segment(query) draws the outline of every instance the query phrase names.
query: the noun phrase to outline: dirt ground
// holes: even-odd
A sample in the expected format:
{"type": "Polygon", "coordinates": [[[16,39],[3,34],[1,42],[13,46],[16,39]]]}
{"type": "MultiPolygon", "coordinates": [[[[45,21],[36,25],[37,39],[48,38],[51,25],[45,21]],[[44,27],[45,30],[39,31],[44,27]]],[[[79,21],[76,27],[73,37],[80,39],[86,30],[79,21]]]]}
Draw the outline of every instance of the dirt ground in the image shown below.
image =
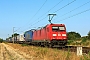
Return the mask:
{"type": "Polygon", "coordinates": [[[10,46],[6,44],[2,43],[0,43],[0,60],[31,60],[30,56],[26,55],[23,51],[22,54],[17,50],[10,46]]]}
{"type": "Polygon", "coordinates": [[[23,46],[22,44],[18,44],[6,43],[0,43],[0,60],[83,60],[81,58],[84,56],[77,56],[76,53],[73,53],[65,51],[55,49],[47,48],[43,47],[45,48],[41,47],[33,46],[23,46]]]}

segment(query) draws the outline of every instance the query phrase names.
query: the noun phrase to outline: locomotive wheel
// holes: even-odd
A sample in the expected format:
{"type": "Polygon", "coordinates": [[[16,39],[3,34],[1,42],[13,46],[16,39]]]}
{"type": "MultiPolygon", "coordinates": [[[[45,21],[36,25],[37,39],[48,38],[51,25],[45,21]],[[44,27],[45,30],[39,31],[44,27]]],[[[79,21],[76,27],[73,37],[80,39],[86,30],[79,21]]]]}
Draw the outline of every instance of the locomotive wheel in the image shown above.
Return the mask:
{"type": "Polygon", "coordinates": [[[53,44],[49,44],[49,47],[52,48],[53,48],[53,44]]]}

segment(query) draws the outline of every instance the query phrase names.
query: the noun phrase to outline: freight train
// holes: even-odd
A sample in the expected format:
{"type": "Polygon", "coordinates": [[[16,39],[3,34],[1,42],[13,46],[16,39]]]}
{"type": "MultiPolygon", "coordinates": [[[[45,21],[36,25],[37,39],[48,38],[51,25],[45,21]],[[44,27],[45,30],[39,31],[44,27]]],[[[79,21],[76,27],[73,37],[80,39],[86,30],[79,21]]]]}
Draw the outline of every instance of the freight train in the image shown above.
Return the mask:
{"type": "Polygon", "coordinates": [[[13,42],[14,39],[14,42],[19,43],[27,43],[35,45],[46,46],[52,47],[57,45],[58,46],[65,46],[67,43],[67,37],[66,28],[64,24],[47,24],[45,27],[38,29],[26,31],[24,34],[20,35],[17,36],[9,40],[9,42],[13,42]]]}

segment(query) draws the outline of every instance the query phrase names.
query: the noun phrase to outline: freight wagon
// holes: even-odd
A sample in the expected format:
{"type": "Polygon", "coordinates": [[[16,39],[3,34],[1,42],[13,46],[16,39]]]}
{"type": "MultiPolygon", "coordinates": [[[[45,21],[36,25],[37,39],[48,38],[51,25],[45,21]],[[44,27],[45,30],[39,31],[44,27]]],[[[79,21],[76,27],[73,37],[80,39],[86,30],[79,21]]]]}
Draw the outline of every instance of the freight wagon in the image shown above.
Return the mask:
{"type": "Polygon", "coordinates": [[[24,34],[24,37],[26,42],[32,42],[33,35],[33,31],[32,30],[28,30],[30,31],[26,31],[24,34]]]}
{"type": "Polygon", "coordinates": [[[17,36],[17,43],[24,43],[25,41],[24,36],[25,35],[21,34],[17,36]]]}

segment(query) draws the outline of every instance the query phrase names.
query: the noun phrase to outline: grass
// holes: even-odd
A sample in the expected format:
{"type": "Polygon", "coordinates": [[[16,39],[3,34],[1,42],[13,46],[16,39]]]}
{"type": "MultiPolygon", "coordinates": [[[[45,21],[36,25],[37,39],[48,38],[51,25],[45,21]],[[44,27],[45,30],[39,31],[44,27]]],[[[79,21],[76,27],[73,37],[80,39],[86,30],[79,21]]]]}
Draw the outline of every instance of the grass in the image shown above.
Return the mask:
{"type": "Polygon", "coordinates": [[[66,60],[70,60],[70,49],[68,47],[67,57],[66,55],[66,60]]]}
{"type": "Polygon", "coordinates": [[[26,53],[28,53],[26,54],[33,57],[33,60],[86,60],[90,59],[90,52],[88,55],[78,56],[77,57],[76,53],[72,52],[70,52],[68,48],[68,51],[58,50],[59,49],[45,48],[46,47],[42,48],[44,47],[31,46],[23,45],[23,46],[19,44],[8,44],[10,45],[16,49],[20,49],[18,50],[26,53]]]}
{"type": "Polygon", "coordinates": [[[88,40],[84,38],[80,40],[68,40],[68,45],[78,45],[85,46],[89,46],[90,48],[90,40],[88,40]]]}
{"type": "Polygon", "coordinates": [[[28,46],[28,44],[21,44],[22,48],[24,46],[28,46]]]}

